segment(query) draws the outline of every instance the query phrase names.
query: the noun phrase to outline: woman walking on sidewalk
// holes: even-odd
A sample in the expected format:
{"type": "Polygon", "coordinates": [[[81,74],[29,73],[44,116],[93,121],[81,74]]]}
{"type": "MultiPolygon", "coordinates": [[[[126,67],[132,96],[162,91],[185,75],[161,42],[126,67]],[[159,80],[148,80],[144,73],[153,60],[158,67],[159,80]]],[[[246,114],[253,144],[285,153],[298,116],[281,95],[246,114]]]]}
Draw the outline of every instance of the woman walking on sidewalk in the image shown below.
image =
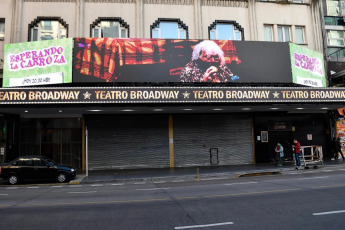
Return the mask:
{"type": "Polygon", "coordinates": [[[283,150],[283,146],[278,142],[275,149],[276,155],[276,159],[277,159],[279,163],[278,162],[278,166],[282,166],[283,164],[283,159],[284,155],[283,150]]]}

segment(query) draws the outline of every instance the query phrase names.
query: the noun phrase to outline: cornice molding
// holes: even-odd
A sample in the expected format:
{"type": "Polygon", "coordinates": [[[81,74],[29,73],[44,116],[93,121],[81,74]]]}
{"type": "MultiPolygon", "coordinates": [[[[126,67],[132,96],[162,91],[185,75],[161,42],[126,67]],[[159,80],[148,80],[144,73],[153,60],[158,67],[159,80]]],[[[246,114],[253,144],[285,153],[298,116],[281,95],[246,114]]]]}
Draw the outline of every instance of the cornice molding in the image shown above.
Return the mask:
{"type": "Polygon", "coordinates": [[[208,6],[225,7],[233,7],[244,8],[248,8],[248,0],[201,0],[202,2],[202,6],[208,6]]]}
{"type": "Polygon", "coordinates": [[[166,5],[192,5],[194,4],[194,0],[144,0],[144,3],[147,4],[152,4],[161,5],[159,4],[166,5]]]}
{"type": "Polygon", "coordinates": [[[85,0],[86,3],[134,3],[137,1],[133,0],[85,0]]]}
{"type": "Polygon", "coordinates": [[[76,2],[76,0],[24,0],[24,2],[76,2]]]}

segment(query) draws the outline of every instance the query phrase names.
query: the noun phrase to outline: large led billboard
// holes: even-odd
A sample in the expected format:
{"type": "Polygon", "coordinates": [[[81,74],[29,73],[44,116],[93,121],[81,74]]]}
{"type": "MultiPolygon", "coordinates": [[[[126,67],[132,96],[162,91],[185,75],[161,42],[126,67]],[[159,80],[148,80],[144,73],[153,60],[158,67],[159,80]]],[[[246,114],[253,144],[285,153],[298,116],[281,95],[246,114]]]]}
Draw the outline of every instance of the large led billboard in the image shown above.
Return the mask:
{"type": "Polygon", "coordinates": [[[3,79],[3,87],[14,87],[23,86],[42,85],[53,84],[72,83],[72,60],[73,38],[68,39],[64,39],[23,43],[7,44],[5,46],[5,61],[3,79]]]}
{"type": "Polygon", "coordinates": [[[73,82],[157,82],[161,83],[170,82],[191,82],[196,83],[200,82],[221,83],[292,83],[289,43],[219,40],[185,40],[163,39],[126,39],[104,38],[75,38],[74,49],[73,82]]]}
{"type": "Polygon", "coordinates": [[[99,82],[124,83],[195,83],[234,84],[238,83],[251,84],[298,84],[317,87],[325,87],[326,84],[322,54],[315,52],[304,47],[284,42],[235,41],[227,40],[187,40],[165,39],[128,39],[106,38],[76,38],[12,44],[5,45],[5,61],[3,87],[12,87],[69,83],[99,82]]]}

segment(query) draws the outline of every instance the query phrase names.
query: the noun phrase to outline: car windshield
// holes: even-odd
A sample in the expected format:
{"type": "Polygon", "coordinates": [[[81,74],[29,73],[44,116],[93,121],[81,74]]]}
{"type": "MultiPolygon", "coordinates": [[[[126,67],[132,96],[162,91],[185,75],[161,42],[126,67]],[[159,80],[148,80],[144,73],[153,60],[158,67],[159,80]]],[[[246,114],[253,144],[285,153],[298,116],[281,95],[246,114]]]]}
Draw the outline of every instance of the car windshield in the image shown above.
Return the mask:
{"type": "Polygon", "coordinates": [[[55,162],[50,159],[46,159],[50,165],[55,165],[55,162]]]}

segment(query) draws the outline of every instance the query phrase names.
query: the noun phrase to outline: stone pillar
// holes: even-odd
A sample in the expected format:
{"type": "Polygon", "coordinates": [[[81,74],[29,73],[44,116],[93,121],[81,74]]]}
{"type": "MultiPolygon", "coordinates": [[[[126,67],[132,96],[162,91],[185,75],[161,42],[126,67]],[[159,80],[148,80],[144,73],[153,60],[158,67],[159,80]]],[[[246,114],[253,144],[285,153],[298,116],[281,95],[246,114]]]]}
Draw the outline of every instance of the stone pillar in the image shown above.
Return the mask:
{"type": "Polygon", "coordinates": [[[12,28],[10,43],[16,43],[23,42],[25,41],[21,41],[22,22],[23,4],[23,0],[13,0],[12,5],[13,3],[12,21],[12,25],[11,23],[12,28]]]}
{"type": "Polygon", "coordinates": [[[76,0],[76,26],[75,37],[85,37],[84,31],[85,15],[85,0],[76,0]]]}
{"type": "Polygon", "coordinates": [[[201,4],[202,6],[202,0],[194,0],[193,7],[194,5],[194,15],[195,31],[195,35],[197,39],[205,39],[207,38],[203,38],[203,31],[202,14],[202,9],[201,4]]]}
{"type": "Polygon", "coordinates": [[[253,40],[257,41],[258,39],[257,25],[256,10],[255,0],[248,0],[248,10],[249,14],[248,14],[250,26],[250,36],[252,36],[248,39],[246,40],[253,40]]]}
{"type": "Polygon", "coordinates": [[[136,16],[135,21],[136,25],[135,36],[133,36],[131,37],[144,38],[145,34],[144,36],[144,0],[136,0],[135,11],[136,9],[136,16]]]}

